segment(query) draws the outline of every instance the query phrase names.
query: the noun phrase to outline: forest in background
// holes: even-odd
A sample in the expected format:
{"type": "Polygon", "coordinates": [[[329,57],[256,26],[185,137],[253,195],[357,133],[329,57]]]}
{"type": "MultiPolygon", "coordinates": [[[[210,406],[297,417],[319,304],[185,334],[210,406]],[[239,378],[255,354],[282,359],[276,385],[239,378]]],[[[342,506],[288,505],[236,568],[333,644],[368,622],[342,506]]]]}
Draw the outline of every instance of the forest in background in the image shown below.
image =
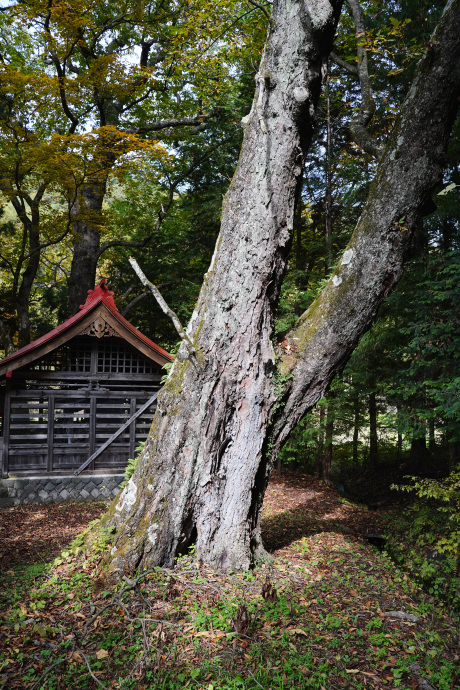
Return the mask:
{"type": "MultiPolygon", "coordinates": [[[[268,16],[263,4],[239,2],[199,2],[99,3],[72,2],[72,13],[65,11],[67,4],[32,2],[1,9],[0,18],[0,131],[0,235],[0,345],[5,354],[47,332],[74,312],[96,280],[105,277],[122,314],[156,342],[174,353],[177,339],[174,328],[132,272],[127,259],[132,255],[185,323],[190,317],[219,232],[221,202],[233,174],[243,134],[240,122],[249,109],[268,16]]],[[[460,130],[457,122],[452,134],[443,183],[433,198],[431,212],[417,230],[403,278],[322,402],[296,428],[282,451],[279,464],[346,484],[359,474],[383,476],[389,467],[407,474],[440,477],[455,469],[460,439],[459,301],[460,293],[459,201],[458,195],[460,130]]],[[[306,162],[297,201],[290,267],[283,285],[276,324],[278,342],[317,295],[336,266],[356,224],[385,141],[442,9],[436,2],[363,2],[365,31],[351,12],[343,14],[320,104],[315,138],[306,162]],[[358,129],[364,122],[369,137],[360,139],[358,129]],[[357,68],[368,63],[367,75],[357,68]]]]}

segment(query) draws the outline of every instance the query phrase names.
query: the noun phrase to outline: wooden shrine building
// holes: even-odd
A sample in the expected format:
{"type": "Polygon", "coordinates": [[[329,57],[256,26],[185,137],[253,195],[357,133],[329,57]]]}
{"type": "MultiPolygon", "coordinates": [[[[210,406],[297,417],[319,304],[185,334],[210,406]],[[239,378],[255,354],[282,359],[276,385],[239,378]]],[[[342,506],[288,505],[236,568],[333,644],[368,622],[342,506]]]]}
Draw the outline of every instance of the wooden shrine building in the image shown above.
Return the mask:
{"type": "Polygon", "coordinates": [[[11,477],[73,474],[83,470],[87,474],[115,474],[123,472],[128,458],[133,457],[138,443],[147,437],[164,364],[173,360],[170,355],[131,325],[118,311],[111,293],[103,281],[88,293],[88,298],[78,313],[50,332],[0,361],[0,408],[3,412],[3,434],[2,477],[11,477]],[[88,460],[101,449],[100,453],[88,464],[88,460]]]}

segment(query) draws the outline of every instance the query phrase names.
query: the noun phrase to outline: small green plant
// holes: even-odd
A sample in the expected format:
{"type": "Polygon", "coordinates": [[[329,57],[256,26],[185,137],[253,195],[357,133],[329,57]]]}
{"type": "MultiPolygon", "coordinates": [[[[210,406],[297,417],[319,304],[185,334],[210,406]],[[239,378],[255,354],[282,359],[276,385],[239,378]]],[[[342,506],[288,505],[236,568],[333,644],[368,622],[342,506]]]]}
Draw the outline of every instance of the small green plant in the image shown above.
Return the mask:
{"type": "Polygon", "coordinates": [[[143,450],[145,445],[145,440],[144,442],[140,442],[136,448],[136,454],[134,458],[128,458],[127,465],[125,469],[125,478],[121,486],[122,489],[125,486],[133,475],[137,465],[140,456],[143,450]]]}
{"type": "MultiPolygon", "coordinates": [[[[174,361],[170,362],[164,364],[162,368],[167,372],[161,377],[160,384],[163,385],[167,380],[170,372],[174,363],[174,361]]],[[[169,351],[171,355],[176,356],[183,340],[179,340],[169,351]]]]}

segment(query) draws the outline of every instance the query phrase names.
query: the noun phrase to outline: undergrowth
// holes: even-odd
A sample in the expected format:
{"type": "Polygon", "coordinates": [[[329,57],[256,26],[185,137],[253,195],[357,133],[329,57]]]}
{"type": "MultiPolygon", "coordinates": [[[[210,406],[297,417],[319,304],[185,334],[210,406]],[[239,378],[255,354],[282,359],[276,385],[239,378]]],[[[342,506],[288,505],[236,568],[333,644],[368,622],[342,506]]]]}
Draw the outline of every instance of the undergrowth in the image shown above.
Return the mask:
{"type": "Polygon", "coordinates": [[[444,549],[443,545],[452,539],[451,523],[446,518],[445,512],[440,510],[439,502],[435,500],[427,501],[416,500],[412,505],[406,507],[404,512],[398,510],[390,513],[385,535],[386,541],[386,548],[396,564],[408,572],[414,580],[422,584],[431,595],[444,601],[456,610],[460,611],[460,563],[458,551],[444,549]]]}

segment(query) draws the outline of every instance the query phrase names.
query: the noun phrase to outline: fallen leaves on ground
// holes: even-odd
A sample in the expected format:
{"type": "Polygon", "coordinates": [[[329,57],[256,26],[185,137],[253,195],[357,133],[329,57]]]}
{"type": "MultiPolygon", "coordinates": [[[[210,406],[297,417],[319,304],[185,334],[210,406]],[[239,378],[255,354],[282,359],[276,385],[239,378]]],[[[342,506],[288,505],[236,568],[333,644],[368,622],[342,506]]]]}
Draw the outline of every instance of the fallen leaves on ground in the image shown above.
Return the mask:
{"type": "Polygon", "coordinates": [[[17,564],[35,563],[42,561],[49,561],[51,556],[57,554],[75,538],[89,522],[100,517],[106,508],[107,504],[100,502],[70,503],[11,506],[0,508],[0,569],[9,568],[17,564]]]}
{"type": "Polygon", "coordinates": [[[333,489],[310,477],[287,477],[272,480],[265,499],[263,524],[265,543],[274,550],[274,561],[260,564],[253,572],[220,575],[203,563],[199,568],[191,556],[180,559],[173,570],[159,569],[144,575],[137,583],[135,574],[113,583],[97,567],[100,554],[65,558],[48,573],[39,573],[14,597],[33,566],[5,576],[11,594],[3,599],[5,622],[0,631],[0,685],[13,689],[32,688],[39,681],[39,688],[130,688],[141,690],[192,688],[203,689],[239,688],[273,690],[292,688],[403,688],[415,690],[429,681],[439,690],[460,688],[458,619],[435,602],[365,541],[363,535],[379,530],[384,516],[341,500],[333,489]],[[394,618],[384,614],[397,611],[418,616],[394,618]],[[42,676],[55,663],[52,673],[42,676]]]}

